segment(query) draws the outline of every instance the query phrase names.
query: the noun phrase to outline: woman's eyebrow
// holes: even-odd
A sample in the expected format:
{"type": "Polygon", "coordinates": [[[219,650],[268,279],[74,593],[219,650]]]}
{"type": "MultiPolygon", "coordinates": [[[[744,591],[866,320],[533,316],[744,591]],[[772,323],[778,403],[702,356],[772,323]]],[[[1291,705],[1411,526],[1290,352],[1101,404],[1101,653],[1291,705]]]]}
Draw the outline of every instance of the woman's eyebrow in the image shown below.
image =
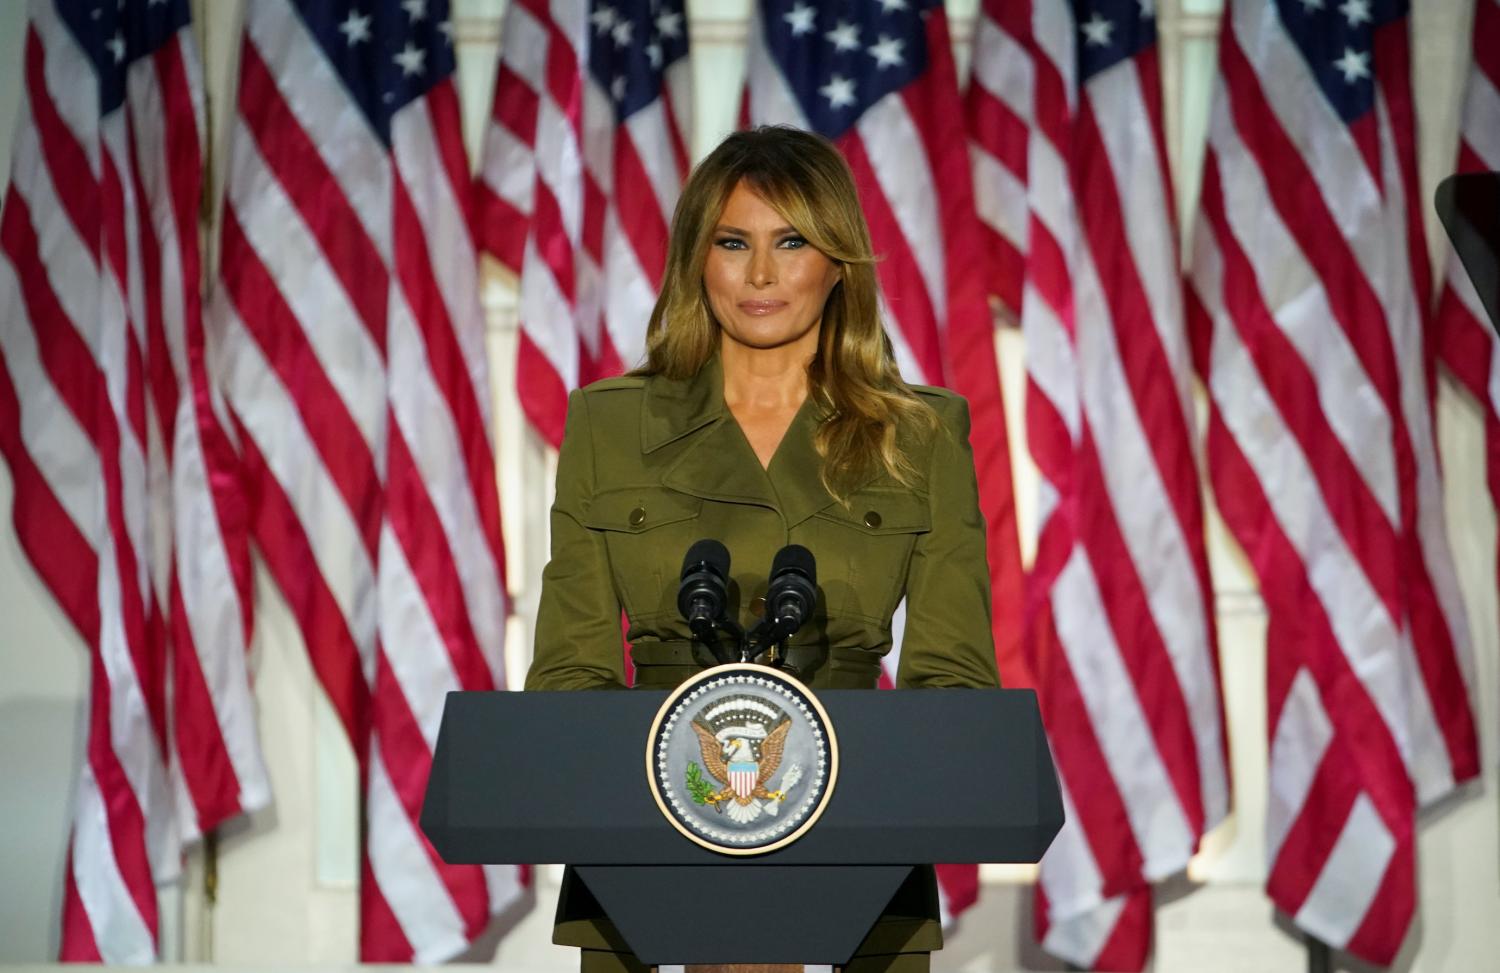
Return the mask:
{"type": "MultiPolygon", "coordinates": [[[[732,234],[740,236],[751,236],[750,231],[724,224],[720,224],[715,227],[715,232],[732,234]]],[[[798,232],[793,226],[782,226],[771,232],[773,236],[778,236],[792,234],[798,234],[798,232]]]]}

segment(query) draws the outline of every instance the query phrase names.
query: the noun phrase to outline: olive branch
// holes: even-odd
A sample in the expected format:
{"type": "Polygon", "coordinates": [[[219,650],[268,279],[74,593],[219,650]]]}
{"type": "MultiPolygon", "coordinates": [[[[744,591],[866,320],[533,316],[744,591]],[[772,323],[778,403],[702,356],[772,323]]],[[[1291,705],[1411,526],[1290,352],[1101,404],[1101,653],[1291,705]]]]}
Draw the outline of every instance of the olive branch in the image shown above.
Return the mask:
{"type": "Polygon", "coordinates": [[[703,805],[708,804],[710,798],[714,792],[714,788],[704,778],[698,763],[689,761],[687,769],[686,778],[686,784],[690,797],[696,804],[703,805]]]}

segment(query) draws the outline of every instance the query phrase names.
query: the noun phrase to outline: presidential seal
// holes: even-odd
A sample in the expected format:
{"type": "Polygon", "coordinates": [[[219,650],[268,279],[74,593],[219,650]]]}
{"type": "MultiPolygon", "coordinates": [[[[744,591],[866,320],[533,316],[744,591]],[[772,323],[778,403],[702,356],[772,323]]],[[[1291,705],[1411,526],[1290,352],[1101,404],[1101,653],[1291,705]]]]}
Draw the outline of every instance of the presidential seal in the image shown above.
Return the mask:
{"type": "Polygon", "coordinates": [[[838,766],[837,742],[826,712],[808,687],[780,670],[748,663],[717,666],[679,685],[658,711],[647,740],[647,774],[654,799],[670,823],[693,842],[732,856],[762,854],[781,848],[802,836],[817,821],[832,793],[838,766]]]}

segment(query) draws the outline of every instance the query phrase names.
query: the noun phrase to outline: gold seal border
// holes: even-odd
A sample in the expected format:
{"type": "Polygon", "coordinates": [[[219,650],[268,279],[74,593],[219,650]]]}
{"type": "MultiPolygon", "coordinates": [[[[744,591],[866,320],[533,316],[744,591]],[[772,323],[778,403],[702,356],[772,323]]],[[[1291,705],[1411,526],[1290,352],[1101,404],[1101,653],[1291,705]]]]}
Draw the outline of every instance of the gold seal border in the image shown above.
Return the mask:
{"type": "Polygon", "coordinates": [[[838,740],[833,724],[819,699],[804,683],[781,670],[753,663],[730,663],[704,670],[676,687],[657,711],[647,735],[645,761],[647,781],[654,801],[665,818],[675,829],[698,845],[715,852],[738,857],[759,856],[784,848],[804,835],[821,817],[833,793],[837,780],[840,760],[838,740]],[[684,696],[701,683],[730,674],[769,676],[789,684],[799,691],[821,719],[829,748],[829,761],[825,788],[817,805],[794,830],[771,844],[750,848],[720,845],[703,837],[678,820],[663,800],[655,774],[654,753],[661,725],[667,714],[684,696]]]}

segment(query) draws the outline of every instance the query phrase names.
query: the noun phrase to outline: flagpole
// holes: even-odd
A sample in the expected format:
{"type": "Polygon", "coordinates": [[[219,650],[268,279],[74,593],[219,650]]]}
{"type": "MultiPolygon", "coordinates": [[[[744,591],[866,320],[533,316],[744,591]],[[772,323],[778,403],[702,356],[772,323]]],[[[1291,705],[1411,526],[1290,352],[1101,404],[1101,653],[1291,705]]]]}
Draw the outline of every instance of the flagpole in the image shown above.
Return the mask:
{"type": "Polygon", "coordinates": [[[1332,973],[1331,954],[1331,949],[1329,945],[1313,936],[1306,934],[1305,939],[1308,955],[1308,973],[1332,973]]]}
{"type": "Polygon", "coordinates": [[[213,918],[216,904],[218,879],[217,869],[218,835],[216,828],[205,833],[203,840],[203,866],[204,870],[203,887],[205,904],[202,925],[202,957],[204,962],[213,962],[214,950],[213,936],[214,928],[213,918]]]}
{"type": "MultiPolygon", "coordinates": [[[[211,236],[213,213],[213,100],[209,87],[208,54],[210,47],[209,12],[213,5],[199,1],[194,4],[192,21],[198,47],[203,80],[203,130],[200,134],[202,149],[202,179],[200,191],[199,233],[211,236]]],[[[214,917],[217,898],[218,877],[217,866],[219,840],[216,827],[204,832],[202,845],[204,905],[201,924],[201,961],[211,963],[214,959],[214,917]]],[[[199,294],[205,294],[210,280],[208,261],[203,259],[200,263],[199,294]]]]}

